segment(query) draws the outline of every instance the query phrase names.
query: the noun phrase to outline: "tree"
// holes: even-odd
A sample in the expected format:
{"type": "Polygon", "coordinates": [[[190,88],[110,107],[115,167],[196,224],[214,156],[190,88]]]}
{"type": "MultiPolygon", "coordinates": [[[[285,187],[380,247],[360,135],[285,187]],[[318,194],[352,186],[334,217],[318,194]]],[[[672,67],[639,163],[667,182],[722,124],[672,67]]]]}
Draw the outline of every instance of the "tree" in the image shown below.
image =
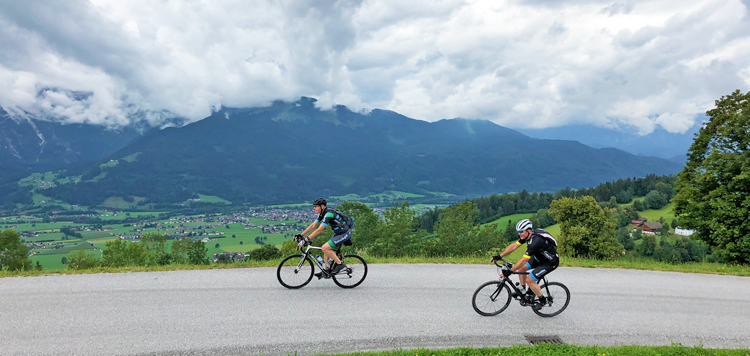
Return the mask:
{"type": "Polygon", "coordinates": [[[502,236],[506,241],[511,242],[517,240],[518,240],[518,234],[516,230],[514,225],[512,224],[511,220],[508,220],[508,223],[504,231],[502,236]]]}
{"type": "Polygon", "coordinates": [[[0,233],[0,270],[6,269],[10,271],[31,270],[32,265],[28,258],[28,247],[23,243],[22,243],[19,235],[15,230],[7,229],[0,233]]]}
{"type": "Polygon", "coordinates": [[[209,264],[209,260],[207,255],[208,251],[203,241],[198,240],[196,241],[192,241],[188,247],[187,251],[188,259],[188,263],[196,265],[205,265],[209,264]]]}
{"type": "Polygon", "coordinates": [[[678,175],[675,189],[677,193],[673,200],[681,224],[690,229],[695,229],[702,240],[730,262],[750,263],[750,92],[743,94],[738,90],[716,101],[716,107],[707,112],[710,121],[701,128],[689,150],[687,164],[678,175]]]}
{"type": "Polygon", "coordinates": [[[377,237],[377,228],[379,220],[377,214],[369,207],[363,203],[357,202],[345,202],[338,206],[337,208],[354,219],[355,224],[353,225],[352,232],[352,241],[355,246],[365,248],[369,245],[374,242],[377,237]]]}
{"type": "Polygon", "coordinates": [[[472,230],[478,211],[477,207],[475,203],[467,200],[461,203],[447,207],[442,213],[439,218],[436,231],[441,244],[445,250],[444,255],[465,255],[473,251],[468,251],[473,249],[468,240],[469,234],[472,230]]]}
{"type": "Polygon", "coordinates": [[[68,254],[68,262],[67,268],[73,270],[79,270],[88,269],[96,267],[99,263],[98,259],[93,254],[87,253],[85,249],[81,249],[73,251],[68,254]]]}
{"type": "Polygon", "coordinates": [[[189,239],[183,239],[181,240],[177,240],[172,243],[170,254],[172,262],[176,264],[189,264],[188,252],[187,254],[188,249],[193,242],[189,239]]]}
{"type": "Polygon", "coordinates": [[[258,261],[275,259],[281,257],[282,255],[281,251],[275,246],[270,244],[267,244],[249,252],[249,259],[258,261]]]}
{"type": "Polygon", "coordinates": [[[384,219],[377,224],[376,233],[378,237],[371,245],[368,252],[376,256],[389,257],[398,257],[404,255],[404,248],[410,244],[419,241],[419,237],[415,234],[414,229],[416,222],[415,218],[416,213],[409,208],[408,202],[403,202],[400,206],[396,203],[388,210],[383,213],[384,219]]]}
{"type": "Polygon", "coordinates": [[[559,222],[561,229],[561,235],[558,241],[558,251],[563,255],[573,257],[585,257],[597,259],[614,259],[622,255],[623,247],[615,237],[615,229],[618,217],[613,210],[604,211],[592,196],[585,196],[580,198],[562,198],[551,203],[550,214],[559,222]]]}
{"type": "Polygon", "coordinates": [[[637,252],[644,256],[650,256],[654,255],[656,248],[656,239],[655,235],[651,234],[643,234],[643,238],[641,244],[637,248],[637,252]]]}
{"type": "Polygon", "coordinates": [[[167,252],[166,245],[166,237],[160,234],[150,233],[144,235],[141,239],[141,243],[146,251],[148,251],[146,265],[166,265],[171,263],[171,256],[169,252],[167,252]]]}
{"type": "Polygon", "coordinates": [[[105,243],[105,247],[102,252],[102,265],[114,267],[135,266],[145,266],[149,258],[149,252],[144,248],[142,244],[129,242],[119,238],[105,243]]]}
{"type": "Polygon", "coordinates": [[[650,209],[660,209],[665,206],[669,203],[669,197],[656,190],[653,190],[648,193],[644,199],[644,204],[645,208],[650,209]]]}

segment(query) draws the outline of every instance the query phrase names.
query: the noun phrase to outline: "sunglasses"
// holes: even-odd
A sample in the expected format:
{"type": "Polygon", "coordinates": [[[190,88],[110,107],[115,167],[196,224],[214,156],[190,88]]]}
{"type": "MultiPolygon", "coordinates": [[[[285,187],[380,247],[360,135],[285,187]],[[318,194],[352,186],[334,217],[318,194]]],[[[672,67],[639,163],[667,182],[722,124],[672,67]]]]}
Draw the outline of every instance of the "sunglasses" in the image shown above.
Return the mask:
{"type": "Polygon", "coordinates": [[[524,231],[525,230],[518,230],[518,234],[522,234],[524,231]]]}

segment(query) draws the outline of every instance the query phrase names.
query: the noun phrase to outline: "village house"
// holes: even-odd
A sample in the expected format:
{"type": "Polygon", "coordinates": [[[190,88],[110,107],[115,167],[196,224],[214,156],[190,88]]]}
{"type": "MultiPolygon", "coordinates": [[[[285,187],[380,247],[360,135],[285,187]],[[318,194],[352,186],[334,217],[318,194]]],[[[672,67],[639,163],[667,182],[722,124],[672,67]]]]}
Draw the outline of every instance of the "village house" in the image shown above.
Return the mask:
{"type": "Polygon", "coordinates": [[[658,222],[654,222],[648,223],[650,222],[645,222],[639,226],[644,234],[655,234],[655,231],[662,228],[664,226],[660,223],[658,222]]]}
{"type": "Polygon", "coordinates": [[[678,226],[675,229],[675,234],[677,235],[686,236],[690,236],[694,234],[695,232],[694,230],[681,228],[682,227],[678,226]]]}

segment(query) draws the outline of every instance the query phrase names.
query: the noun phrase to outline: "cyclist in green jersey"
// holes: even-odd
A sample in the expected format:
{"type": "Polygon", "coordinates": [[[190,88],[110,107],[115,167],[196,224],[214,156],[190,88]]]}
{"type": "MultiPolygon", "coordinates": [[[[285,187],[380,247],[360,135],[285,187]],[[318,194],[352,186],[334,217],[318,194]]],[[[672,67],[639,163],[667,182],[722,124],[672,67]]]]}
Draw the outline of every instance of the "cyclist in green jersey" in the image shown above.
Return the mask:
{"type": "Polygon", "coordinates": [[[317,277],[329,278],[331,274],[336,274],[347,266],[339,259],[334,250],[339,247],[347,241],[351,239],[351,231],[347,223],[336,209],[328,208],[326,199],[322,198],[318,198],[313,201],[314,209],[318,215],[317,219],[306,228],[300,235],[296,235],[295,239],[300,241],[300,246],[304,245],[306,241],[311,241],[324,230],[327,226],[331,226],[334,232],[334,236],[326,243],[321,246],[324,256],[325,268],[323,272],[316,274],[317,277]],[[332,259],[335,263],[329,273],[328,268],[328,259],[332,259]],[[311,232],[308,236],[308,232],[311,232]]]}

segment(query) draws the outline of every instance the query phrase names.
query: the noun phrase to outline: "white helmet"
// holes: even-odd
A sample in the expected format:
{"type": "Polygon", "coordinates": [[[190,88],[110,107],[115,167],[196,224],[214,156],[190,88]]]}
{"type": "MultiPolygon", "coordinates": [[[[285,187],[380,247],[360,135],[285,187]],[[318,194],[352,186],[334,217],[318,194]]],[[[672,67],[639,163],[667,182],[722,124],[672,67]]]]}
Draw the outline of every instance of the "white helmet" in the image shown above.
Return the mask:
{"type": "Polygon", "coordinates": [[[523,219],[517,223],[516,228],[517,231],[522,232],[528,229],[532,229],[532,223],[531,221],[527,219],[523,219]]]}

